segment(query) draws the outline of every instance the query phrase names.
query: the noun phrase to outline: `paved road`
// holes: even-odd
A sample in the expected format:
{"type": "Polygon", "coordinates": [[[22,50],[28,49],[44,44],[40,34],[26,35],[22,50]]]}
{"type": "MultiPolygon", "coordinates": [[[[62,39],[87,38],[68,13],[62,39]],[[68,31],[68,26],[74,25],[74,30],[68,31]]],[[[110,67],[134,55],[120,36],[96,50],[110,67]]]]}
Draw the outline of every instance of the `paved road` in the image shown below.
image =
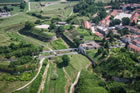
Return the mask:
{"type": "Polygon", "coordinates": [[[29,82],[25,85],[15,90],[18,91],[23,89],[32,83],[38,76],[41,70],[43,63],[43,62],[45,59],[46,58],[42,58],[40,61],[40,66],[38,71],[35,77],[29,82]]]}
{"type": "Polygon", "coordinates": [[[80,77],[80,75],[81,71],[79,71],[77,75],[76,79],[73,84],[72,84],[70,89],[70,93],[73,93],[74,92],[74,88],[76,84],[77,84],[80,77]]]}
{"type": "Polygon", "coordinates": [[[39,56],[40,59],[45,58],[49,58],[61,56],[65,55],[69,55],[78,54],[77,52],[72,52],[68,53],[58,54],[46,56],[39,56]]]}
{"type": "Polygon", "coordinates": [[[67,49],[55,50],[50,49],[50,51],[44,51],[41,53],[46,53],[55,52],[53,53],[58,52],[62,52],[71,51],[75,51],[79,49],[77,48],[71,48],[67,49]]]}
{"type": "Polygon", "coordinates": [[[28,4],[28,12],[31,11],[31,5],[29,1],[28,4]]]}

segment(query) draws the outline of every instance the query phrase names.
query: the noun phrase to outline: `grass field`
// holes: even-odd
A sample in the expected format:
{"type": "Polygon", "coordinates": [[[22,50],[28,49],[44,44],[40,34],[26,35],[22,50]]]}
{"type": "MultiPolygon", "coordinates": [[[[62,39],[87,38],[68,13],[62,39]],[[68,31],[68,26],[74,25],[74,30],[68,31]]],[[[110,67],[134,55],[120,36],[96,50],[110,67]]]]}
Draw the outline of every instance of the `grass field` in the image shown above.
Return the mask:
{"type": "Polygon", "coordinates": [[[57,40],[53,41],[49,43],[50,47],[52,47],[54,50],[65,49],[69,46],[65,45],[64,41],[60,38],[57,40]]]}
{"type": "Polygon", "coordinates": [[[64,18],[69,17],[67,16],[72,15],[73,10],[72,12],[73,8],[71,7],[76,4],[77,4],[77,2],[65,3],[57,3],[50,5],[46,7],[41,7],[39,3],[37,2],[31,2],[31,9],[32,11],[30,12],[40,13],[40,11],[42,11],[44,12],[40,14],[43,16],[52,17],[58,17],[63,19],[64,18]]]}
{"type": "Polygon", "coordinates": [[[81,69],[85,70],[86,69],[86,65],[90,63],[90,62],[85,56],[79,55],[73,55],[69,56],[70,58],[70,66],[69,64],[66,68],[67,73],[68,73],[72,80],[73,81],[74,81],[78,71],[83,70],[81,69]],[[80,59],[79,60],[79,58],[80,58],[80,59]]]}

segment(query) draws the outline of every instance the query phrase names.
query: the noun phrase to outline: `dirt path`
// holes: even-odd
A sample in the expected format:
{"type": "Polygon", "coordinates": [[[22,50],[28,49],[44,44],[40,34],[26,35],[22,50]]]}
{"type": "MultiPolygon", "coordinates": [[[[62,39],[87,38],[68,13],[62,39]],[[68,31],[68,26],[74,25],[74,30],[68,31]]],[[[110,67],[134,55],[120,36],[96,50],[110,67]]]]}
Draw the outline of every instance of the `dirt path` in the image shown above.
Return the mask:
{"type": "Polygon", "coordinates": [[[87,63],[86,70],[87,72],[89,67],[90,67],[91,63],[89,63],[88,65],[87,63]]]}
{"type": "Polygon", "coordinates": [[[44,85],[46,80],[47,74],[49,67],[50,64],[48,63],[46,66],[45,70],[42,76],[42,81],[40,87],[38,91],[38,93],[42,93],[40,92],[44,89],[44,85]]]}
{"type": "Polygon", "coordinates": [[[80,77],[80,75],[81,71],[79,71],[76,78],[74,82],[71,86],[70,91],[70,93],[73,93],[74,92],[74,88],[76,84],[77,84],[80,77]]]}
{"type": "Polygon", "coordinates": [[[64,67],[63,66],[63,70],[65,74],[65,76],[67,79],[67,81],[65,87],[65,93],[68,93],[68,89],[70,85],[71,78],[70,77],[66,71],[64,67]]]}

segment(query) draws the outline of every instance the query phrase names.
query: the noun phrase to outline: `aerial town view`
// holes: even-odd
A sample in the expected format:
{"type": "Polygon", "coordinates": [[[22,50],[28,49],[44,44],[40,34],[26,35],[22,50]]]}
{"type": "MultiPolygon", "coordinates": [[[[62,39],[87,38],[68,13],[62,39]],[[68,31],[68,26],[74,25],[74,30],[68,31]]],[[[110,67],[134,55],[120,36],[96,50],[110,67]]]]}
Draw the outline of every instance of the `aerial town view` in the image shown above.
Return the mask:
{"type": "Polygon", "coordinates": [[[0,0],[0,93],[140,93],[140,0],[0,0]]]}

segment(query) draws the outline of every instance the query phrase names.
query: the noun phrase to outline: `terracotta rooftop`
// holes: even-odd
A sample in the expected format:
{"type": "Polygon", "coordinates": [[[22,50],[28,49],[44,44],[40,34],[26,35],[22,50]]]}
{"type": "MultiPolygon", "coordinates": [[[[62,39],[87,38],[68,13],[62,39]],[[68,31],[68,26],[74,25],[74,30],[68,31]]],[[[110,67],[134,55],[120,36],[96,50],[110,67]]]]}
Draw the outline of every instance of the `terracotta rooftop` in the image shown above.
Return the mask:
{"type": "Polygon", "coordinates": [[[133,44],[129,45],[128,47],[137,52],[140,52],[140,48],[133,44]]]}
{"type": "Polygon", "coordinates": [[[108,6],[104,6],[104,8],[107,8],[105,9],[110,8],[113,6],[109,5],[108,6]]]}
{"type": "Polygon", "coordinates": [[[108,26],[110,21],[110,17],[112,16],[116,16],[118,13],[119,12],[122,10],[112,10],[114,11],[110,13],[107,17],[102,20],[101,20],[100,24],[102,24],[106,26],[108,26]]]}
{"type": "Polygon", "coordinates": [[[97,32],[94,34],[97,36],[103,36],[101,33],[97,32]]]}
{"type": "Polygon", "coordinates": [[[132,23],[133,22],[137,23],[139,15],[137,12],[134,12],[130,18],[130,22],[132,23]]]}
{"type": "Polygon", "coordinates": [[[140,33],[140,29],[139,29],[135,27],[129,26],[124,26],[131,30],[136,31],[134,32],[140,33]]]}
{"type": "Polygon", "coordinates": [[[91,27],[91,24],[87,21],[84,22],[84,27],[88,29],[92,28],[91,27]]]}
{"type": "Polygon", "coordinates": [[[133,40],[132,43],[135,44],[140,44],[140,41],[136,40],[133,40]]]}

